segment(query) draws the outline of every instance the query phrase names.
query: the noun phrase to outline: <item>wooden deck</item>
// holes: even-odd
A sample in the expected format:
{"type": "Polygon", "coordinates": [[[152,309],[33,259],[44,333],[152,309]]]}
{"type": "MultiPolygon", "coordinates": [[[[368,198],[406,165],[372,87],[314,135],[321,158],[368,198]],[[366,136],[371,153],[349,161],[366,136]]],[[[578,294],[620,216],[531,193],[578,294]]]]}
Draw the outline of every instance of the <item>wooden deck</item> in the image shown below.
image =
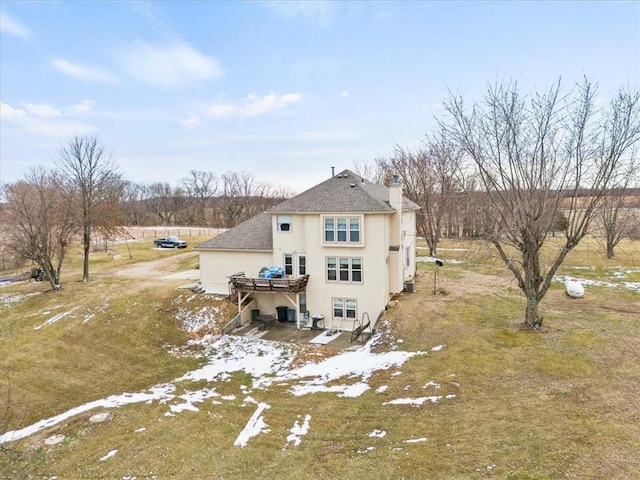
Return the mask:
{"type": "Polygon", "coordinates": [[[264,278],[257,278],[245,277],[244,272],[241,272],[229,277],[229,283],[232,291],[239,292],[262,292],[285,293],[297,293],[305,291],[309,279],[309,275],[305,275],[300,277],[290,278],[274,278],[270,279],[264,278]]]}

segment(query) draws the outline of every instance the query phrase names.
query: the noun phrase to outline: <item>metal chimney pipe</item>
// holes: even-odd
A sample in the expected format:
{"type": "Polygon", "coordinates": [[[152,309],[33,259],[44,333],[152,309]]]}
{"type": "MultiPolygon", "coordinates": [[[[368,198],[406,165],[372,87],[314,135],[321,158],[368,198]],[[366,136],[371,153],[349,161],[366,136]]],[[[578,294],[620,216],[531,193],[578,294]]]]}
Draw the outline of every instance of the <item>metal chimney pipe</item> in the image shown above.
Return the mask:
{"type": "Polygon", "coordinates": [[[332,177],[335,176],[335,168],[333,165],[331,168],[332,173],[331,175],[332,177]]]}

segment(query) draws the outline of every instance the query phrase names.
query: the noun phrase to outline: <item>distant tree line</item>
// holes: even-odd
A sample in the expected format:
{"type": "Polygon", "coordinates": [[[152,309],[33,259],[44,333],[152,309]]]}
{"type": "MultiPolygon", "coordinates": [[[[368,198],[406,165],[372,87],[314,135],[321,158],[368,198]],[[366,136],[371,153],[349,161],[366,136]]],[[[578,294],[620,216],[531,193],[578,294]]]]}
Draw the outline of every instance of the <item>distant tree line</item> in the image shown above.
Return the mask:
{"type": "Polygon", "coordinates": [[[69,248],[79,237],[83,248],[83,281],[89,281],[89,256],[93,237],[113,238],[121,234],[126,226],[173,226],[177,225],[230,228],[291,196],[291,192],[259,182],[249,173],[228,171],[217,176],[212,172],[192,170],[174,186],[165,181],[139,185],[124,178],[96,136],[77,136],[60,146],[54,169],[35,168],[26,173],[23,179],[3,186],[0,208],[1,242],[3,269],[20,265],[26,260],[45,270],[45,277],[55,291],[61,288],[61,268],[69,248]]]}
{"type": "Polygon", "coordinates": [[[289,190],[276,187],[257,181],[251,173],[228,171],[218,175],[208,171],[192,170],[174,186],[164,181],[144,185],[125,181],[122,202],[125,224],[131,226],[152,226],[156,225],[169,226],[179,225],[221,228],[230,228],[280,202],[292,195],[289,190]]]}

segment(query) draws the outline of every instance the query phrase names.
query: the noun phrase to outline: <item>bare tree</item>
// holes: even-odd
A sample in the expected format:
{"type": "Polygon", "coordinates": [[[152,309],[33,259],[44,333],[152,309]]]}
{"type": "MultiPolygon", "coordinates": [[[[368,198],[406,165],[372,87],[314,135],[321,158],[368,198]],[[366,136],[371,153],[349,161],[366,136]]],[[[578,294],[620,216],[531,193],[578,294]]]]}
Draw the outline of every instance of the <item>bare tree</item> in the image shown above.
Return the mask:
{"type": "Polygon", "coordinates": [[[384,157],[376,157],[370,164],[362,161],[353,161],[354,172],[363,178],[377,184],[383,184],[387,181],[390,181],[389,172],[386,172],[384,168],[380,165],[384,165],[386,160],[384,157]]]}
{"type": "Polygon", "coordinates": [[[606,255],[608,259],[613,258],[615,248],[620,242],[624,238],[629,234],[631,228],[633,227],[632,222],[635,220],[629,196],[631,188],[637,184],[638,175],[637,170],[637,166],[631,161],[627,169],[618,176],[614,185],[614,188],[610,189],[604,197],[598,216],[601,223],[604,236],[606,255]]]}
{"type": "Polygon", "coordinates": [[[76,136],[69,140],[67,144],[60,147],[57,164],[62,172],[77,191],[81,218],[83,253],[83,282],[89,281],[89,258],[91,243],[91,237],[93,230],[101,224],[105,225],[111,223],[111,219],[104,214],[109,210],[108,205],[114,183],[119,183],[121,180],[110,157],[105,155],[104,148],[95,136],[76,136]]]}
{"type": "Polygon", "coordinates": [[[229,171],[221,175],[221,193],[219,200],[220,212],[224,226],[228,228],[234,226],[241,221],[242,217],[243,207],[241,198],[242,184],[242,180],[239,173],[229,171]]]}
{"type": "Polygon", "coordinates": [[[457,175],[460,152],[456,145],[451,143],[446,137],[438,136],[427,140],[424,147],[413,151],[397,146],[392,156],[387,159],[379,157],[376,161],[379,169],[385,172],[384,177],[387,182],[393,174],[399,174],[403,181],[404,194],[421,207],[417,215],[417,225],[418,233],[426,239],[430,255],[437,255],[437,247],[441,237],[444,226],[454,213],[455,192],[458,187],[457,175]]]}
{"type": "Polygon", "coordinates": [[[170,225],[173,219],[175,213],[172,209],[172,199],[174,192],[170,184],[166,182],[157,182],[148,186],[146,190],[147,204],[154,214],[156,219],[160,219],[163,225],[170,225]]]}
{"type": "Polygon", "coordinates": [[[60,275],[62,265],[71,239],[76,230],[74,204],[75,206],[75,194],[56,173],[38,169],[30,172],[24,180],[8,185],[6,190],[8,213],[8,245],[22,258],[33,261],[44,269],[46,277],[54,290],[59,290],[61,286],[60,275]]]}
{"type": "Polygon", "coordinates": [[[188,177],[182,179],[181,184],[184,189],[187,202],[187,223],[206,226],[208,224],[207,219],[207,209],[210,205],[212,197],[216,195],[218,188],[218,182],[217,178],[212,172],[191,170],[188,177]]]}
{"type": "Polygon", "coordinates": [[[127,188],[128,182],[119,174],[114,172],[101,188],[94,214],[93,228],[97,234],[101,235],[104,241],[105,252],[107,248],[107,241],[123,234],[125,230],[124,226],[126,222],[127,212],[126,208],[127,188]]]}
{"type": "Polygon", "coordinates": [[[528,328],[539,328],[543,319],[537,308],[547,292],[555,274],[567,255],[586,234],[615,173],[621,168],[625,158],[640,137],[640,95],[636,92],[621,90],[606,108],[598,110],[595,105],[596,87],[586,80],[563,99],[559,82],[544,93],[535,93],[529,99],[521,97],[517,84],[489,86],[482,103],[476,103],[468,113],[461,97],[452,95],[445,105],[451,119],[440,123],[449,138],[463,149],[480,177],[486,195],[489,200],[485,213],[491,221],[484,233],[514,276],[526,299],[525,323],[528,328]],[[560,210],[566,215],[567,223],[562,244],[547,266],[542,263],[540,254],[560,210]]]}
{"type": "Polygon", "coordinates": [[[143,223],[143,215],[141,211],[142,200],[144,199],[144,187],[131,181],[125,181],[123,188],[123,199],[126,218],[126,224],[135,226],[143,223]]]}

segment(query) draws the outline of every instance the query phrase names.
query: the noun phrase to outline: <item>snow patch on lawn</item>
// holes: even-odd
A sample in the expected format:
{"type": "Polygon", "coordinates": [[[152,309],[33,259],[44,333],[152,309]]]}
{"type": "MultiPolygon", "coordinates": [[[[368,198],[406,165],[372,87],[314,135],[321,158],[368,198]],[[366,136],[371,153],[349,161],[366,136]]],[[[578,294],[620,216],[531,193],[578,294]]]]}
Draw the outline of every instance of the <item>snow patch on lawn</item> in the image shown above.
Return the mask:
{"type": "Polygon", "coordinates": [[[56,425],[68,419],[96,408],[115,408],[130,404],[159,400],[162,404],[175,397],[171,392],[175,391],[175,386],[170,384],[163,384],[151,388],[147,391],[138,393],[126,393],[119,395],[110,396],[106,398],[93,401],[73,408],[58,415],[40,421],[19,430],[10,431],[0,435],[0,444],[25,438],[39,431],[56,425]]]}
{"type": "MultiPolygon", "coordinates": [[[[292,368],[292,363],[295,357],[298,346],[236,336],[223,336],[204,349],[209,363],[168,383],[157,385],[143,392],[114,395],[78,406],[60,414],[40,421],[19,430],[7,432],[0,436],[0,444],[25,438],[39,431],[59,424],[72,417],[97,408],[114,408],[135,403],[159,403],[168,405],[167,415],[171,416],[184,410],[198,411],[196,404],[208,399],[220,397],[213,387],[196,390],[186,390],[180,395],[176,395],[176,385],[193,382],[229,381],[233,372],[244,372],[252,377],[252,391],[265,390],[272,386],[289,385],[289,393],[296,396],[324,392],[333,392],[342,397],[357,398],[371,388],[367,382],[376,371],[398,369],[408,360],[416,356],[427,355],[429,352],[415,352],[395,351],[376,353],[370,351],[375,342],[370,342],[356,351],[347,351],[320,361],[292,368]],[[328,387],[329,382],[338,383],[328,387]]],[[[270,407],[247,396],[244,403],[251,401],[258,404],[258,408],[234,444],[244,446],[249,438],[267,429],[261,414],[270,407]]],[[[423,399],[394,399],[388,404],[415,403],[427,401],[429,397],[423,399]]],[[[230,395],[220,399],[234,400],[236,396],[230,395]]],[[[380,387],[377,391],[381,393],[387,389],[380,387]]],[[[244,393],[250,388],[244,385],[244,393]]]]}
{"type": "MultiPolygon", "coordinates": [[[[215,331],[219,330],[217,323],[218,316],[220,309],[215,306],[205,306],[195,312],[183,307],[179,307],[175,318],[182,324],[182,328],[189,333],[197,333],[214,330],[215,331]]],[[[187,303],[190,299],[186,299],[187,303]]]]}
{"type": "Polygon", "coordinates": [[[243,448],[248,444],[249,439],[261,433],[265,433],[269,432],[268,426],[264,421],[262,414],[266,409],[271,408],[268,404],[261,402],[258,407],[234,442],[234,446],[239,446],[243,448]]]}
{"type": "Polygon", "coordinates": [[[39,330],[44,327],[52,324],[68,316],[80,307],[76,307],[71,310],[57,314],[52,317],[46,321],[42,324],[34,327],[34,330],[39,330]]]}
{"type": "Polygon", "coordinates": [[[7,308],[17,304],[21,302],[25,297],[24,295],[16,294],[2,294],[0,297],[0,306],[7,308]]]}
{"type": "Polygon", "coordinates": [[[114,456],[115,456],[118,451],[119,450],[116,449],[109,451],[106,455],[100,458],[100,461],[104,461],[114,456]]]}
{"type": "Polygon", "coordinates": [[[403,443],[415,443],[426,442],[428,438],[424,437],[420,437],[422,438],[408,439],[403,441],[403,443]]]}
{"type": "Polygon", "coordinates": [[[441,396],[426,396],[428,397],[406,398],[400,398],[389,401],[382,404],[385,405],[405,405],[418,406],[422,405],[426,402],[429,401],[433,403],[438,403],[438,401],[444,397],[441,396]]]}
{"type": "Polygon", "coordinates": [[[455,259],[442,259],[437,257],[427,256],[417,256],[414,260],[418,263],[435,263],[437,259],[438,260],[441,260],[446,263],[456,264],[460,264],[464,263],[464,261],[455,259]]]}
{"type": "MultiPolygon", "coordinates": [[[[287,436],[287,444],[291,443],[295,446],[299,446],[301,442],[301,437],[305,435],[309,432],[309,428],[311,416],[312,415],[306,414],[302,424],[299,424],[298,420],[295,421],[293,426],[290,430],[290,435],[287,436]]],[[[285,445],[284,450],[287,445],[285,445]]]]}
{"type": "Polygon", "coordinates": [[[170,405],[169,408],[172,413],[178,413],[187,410],[196,412],[200,410],[193,403],[200,403],[209,398],[217,397],[221,396],[213,389],[206,388],[196,391],[188,391],[177,397],[185,401],[183,403],[170,405]]]}

